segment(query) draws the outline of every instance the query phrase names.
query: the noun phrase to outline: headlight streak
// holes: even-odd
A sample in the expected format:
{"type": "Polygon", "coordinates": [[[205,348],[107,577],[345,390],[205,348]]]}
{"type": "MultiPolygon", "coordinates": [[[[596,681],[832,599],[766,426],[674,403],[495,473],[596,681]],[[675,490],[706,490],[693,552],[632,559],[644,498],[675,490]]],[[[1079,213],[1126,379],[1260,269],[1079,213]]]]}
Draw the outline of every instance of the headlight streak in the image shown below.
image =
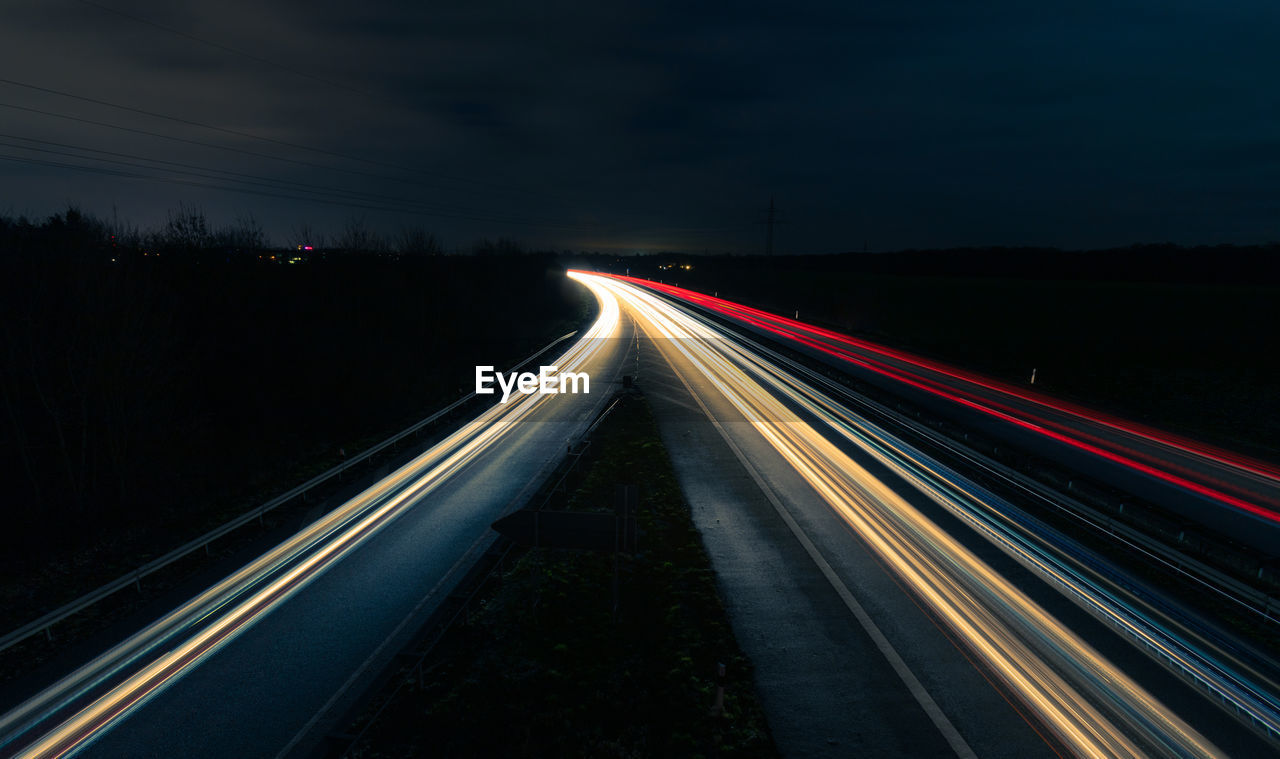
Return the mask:
{"type": "MultiPolygon", "coordinates": [[[[1208,658],[1229,661],[1234,668],[1248,672],[1262,687],[1249,686],[1258,694],[1280,693],[1280,687],[1272,675],[1264,674],[1240,657],[1263,659],[1263,664],[1271,664],[1269,658],[1257,652],[1244,651],[1237,655],[1239,640],[1223,639],[1221,632],[1205,624],[1201,619],[1145,588],[1141,598],[1129,591],[1135,583],[1111,563],[1104,561],[1027,514],[940,465],[935,465],[933,481],[954,492],[961,482],[976,493],[968,500],[980,506],[986,501],[1001,508],[983,512],[986,517],[1004,521],[1033,541],[1038,540],[1075,559],[1085,574],[1100,577],[1116,593],[1147,609],[1145,616],[1156,616],[1181,630],[1181,637],[1194,639],[1199,642],[1191,647],[1213,649],[1208,658]]],[[[737,352],[737,360],[750,363],[753,372],[767,372],[775,381],[784,383],[797,392],[808,392],[808,386],[796,384],[789,375],[773,369],[769,362],[786,367],[798,377],[810,377],[818,385],[830,382],[813,371],[746,339],[734,343],[723,342],[731,352],[739,342],[749,350],[737,352]],[[770,356],[769,361],[760,361],[760,356],[770,356]]],[[[826,396],[818,402],[853,428],[863,424],[868,435],[890,449],[903,444],[864,419],[854,420],[826,396]]],[[[927,459],[907,445],[906,461],[920,461],[927,459]]],[[[1207,590],[1221,594],[1222,590],[1194,577],[1207,590]]],[[[1256,722],[1257,726],[1275,735],[1266,722],[1256,722]]],[[[1264,702],[1274,702],[1274,696],[1261,696],[1264,702]]],[[[1225,600],[1235,601],[1234,596],[1224,595],[1225,600]]],[[[953,451],[967,458],[963,451],[953,451]]]]}
{"type": "MultiPolygon", "coordinates": [[[[418,457],[286,541],[0,718],[0,748],[11,744],[65,708],[122,675],[171,644],[173,648],[150,661],[56,727],[20,750],[16,757],[62,757],[79,750],[218,651],[383,528],[505,436],[506,432],[553,396],[529,395],[502,406],[495,405],[418,457]]],[[[591,327],[557,362],[566,371],[577,370],[599,353],[621,325],[618,301],[597,292],[601,312],[591,327]]]]}
{"type": "MultiPolygon", "coordinates": [[[[1052,577],[1073,576],[1073,583],[1063,584],[1077,594],[1074,583],[1098,584],[1082,577],[1097,576],[1114,588],[1111,592],[1096,590],[1097,597],[1119,593],[1148,608],[1147,615],[1134,611],[1130,604],[1116,601],[1136,617],[1158,614],[1216,651],[1212,658],[1228,658],[1246,670],[1248,666],[1210,639],[1210,633],[1187,629],[1195,620],[1172,621],[1177,610],[1160,608],[1129,593],[1130,579],[1060,534],[946,466],[929,460],[927,456],[865,419],[850,414],[838,402],[726,340],[723,349],[732,352],[738,362],[834,430],[972,526],[1014,557],[1041,568],[1052,577]],[[1036,545],[1039,541],[1055,551],[1068,555],[1083,566],[1078,570],[1036,545]]],[[[1254,674],[1267,685],[1246,687],[1274,713],[1276,708],[1272,694],[1280,687],[1261,672],[1254,674]]],[[[1260,723],[1274,726],[1274,717],[1260,723]]],[[[1223,677],[1234,680],[1235,674],[1225,673],[1223,677]]]]}
{"type": "Polygon", "coordinates": [[[614,277],[618,279],[636,283],[735,318],[765,322],[788,331],[806,333],[825,340],[881,356],[1008,396],[1112,430],[1165,448],[1209,460],[1240,472],[1254,475],[1258,481],[1274,485],[1280,477],[1280,467],[1165,431],[1152,428],[1059,399],[1040,395],[1026,389],[939,362],[772,313],[679,287],[646,281],[633,277],[614,277]]]}
{"type": "Polygon", "coordinates": [[[971,515],[964,499],[978,496],[938,483],[952,472],[933,472],[910,455],[855,434],[840,419],[824,411],[820,395],[796,392],[794,384],[780,382],[775,371],[760,369],[768,363],[747,358],[727,340],[652,295],[620,282],[597,278],[638,314],[646,332],[661,338],[662,349],[678,351],[794,467],[855,531],[965,642],[1069,746],[1080,754],[1102,756],[1140,756],[1144,750],[1044,660],[1045,652],[1103,698],[1115,718],[1163,749],[1181,756],[1217,756],[1219,750],[1032,601],[804,422],[780,422],[797,417],[744,372],[744,368],[780,395],[816,414],[841,434],[883,462],[935,500],[962,514],[1007,551],[1011,551],[1095,608],[1131,623],[1117,606],[1097,597],[1101,593],[1047,558],[971,515]]]}
{"type": "Polygon", "coordinates": [[[1041,524],[1021,524],[1007,515],[1021,512],[947,468],[930,462],[916,450],[897,441],[864,419],[855,421],[827,397],[772,368],[769,363],[736,348],[730,341],[720,341],[742,364],[830,426],[979,531],[1008,554],[1038,572],[1096,616],[1113,625],[1184,677],[1189,677],[1272,738],[1280,738],[1276,683],[1185,623],[1172,621],[1171,612],[1135,598],[1127,589],[1125,578],[1041,524]],[[1079,562],[1098,564],[1077,569],[1034,544],[1038,539],[1079,562]],[[1154,616],[1182,630],[1176,634],[1160,624],[1154,616]],[[1105,590],[1089,576],[1102,577],[1112,590],[1105,590]],[[1146,613],[1138,611],[1125,598],[1144,606],[1146,613]],[[1020,534],[1007,534],[1010,528],[1020,534]]]}
{"type": "Polygon", "coordinates": [[[895,380],[1171,484],[1272,523],[1280,523],[1280,503],[1275,492],[1280,486],[1280,469],[1246,457],[1060,401],[1041,396],[935,362],[773,314],[673,286],[647,282],[629,277],[614,277],[649,287],[808,347],[895,380]],[[1088,433],[1084,425],[1097,425],[1128,438],[1186,456],[1204,466],[1230,472],[1237,480],[1228,482],[1165,460],[1148,452],[1088,433]],[[1014,398],[1079,422],[1070,427],[1049,417],[1032,414],[998,401],[998,397],[1014,398]],[[940,384],[929,373],[959,382],[955,385],[940,384]],[[995,395],[974,394],[968,388],[977,387],[995,395]],[[912,369],[886,363],[885,358],[903,363],[912,369]],[[1227,490],[1237,490],[1247,495],[1243,498],[1227,490]],[[1257,486],[1269,489],[1265,494],[1257,486]]]}
{"type": "Polygon", "coordinates": [[[1141,602],[1124,588],[1124,580],[1103,567],[1077,567],[1037,544],[1038,540],[1049,544],[1060,553],[1068,553],[1078,562],[1094,558],[1063,546],[1070,543],[1042,525],[1028,526],[1006,516],[1019,511],[947,467],[929,461],[923,454],[893,438],[871,422],[850,417],[833,400],[743,353],[742,360],[751,362],[755,372],[783,393],[943,507],[967,523],[1002,550],[1053,583],[1079,605],[1115,627],[1185,677],[1190,678],[1274,738],[1280,737],[1280,709],[1274,696],[1275,684],[1196,632],[1184,629],[1182,636],[1160,626],[1151,616],[1155,615],[1173,623],[1162,610],[1148,606],[1146,615],[1132,605],[1141,602]],[[1259,685],[1218,661],[1229,660],[1235,668],[1244,669],[1266,685],[1259,685]],[[1113,587],[1106,590],[1094,576],[1113,587]],[[1207,654],[1202,647],[1214,648],[1214,654],[1207,654]],[[1184,640],[1190,635],[1199,645],[1184,640]]]}

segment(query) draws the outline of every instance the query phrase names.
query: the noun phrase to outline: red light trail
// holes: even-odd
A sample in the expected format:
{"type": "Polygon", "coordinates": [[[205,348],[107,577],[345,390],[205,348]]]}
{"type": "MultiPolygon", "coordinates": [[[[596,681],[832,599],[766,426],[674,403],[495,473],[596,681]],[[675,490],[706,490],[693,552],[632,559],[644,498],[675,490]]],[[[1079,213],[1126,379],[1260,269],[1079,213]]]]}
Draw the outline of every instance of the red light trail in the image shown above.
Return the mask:
{"type": "Polygon", "coordinates": [[[1239,454],[1033,392],[956,367],[772,313],[683,288],[633,277],[610,275],[615,278],[652,289],[837,358],[902,383],[978,411],[1152,477],[1279,524],[1280,510],[1248,499],[1269,500],[1239,484],[1225,482],[1148,452],[1125,447],[1073,424],[1057,421],[1010,405],[1007,401],[1022,401],[1068,417],[1072,421],[1096,425],[1169,448],[1189,456],[1238,470],[1273,487],[1280,485],[1280,468],[1239,454]],[[907,368],[891,366],[875,356],[904,364],[907,368]],[[961,385],[942,385],[940,377],[961,385]],[[977,387],[996,397],[974,393],[977,387]],[[1243,491],[1244,498],[1227,490],[1243,491]],[[912,367],[921,373],[908,373],[912,367]]]}

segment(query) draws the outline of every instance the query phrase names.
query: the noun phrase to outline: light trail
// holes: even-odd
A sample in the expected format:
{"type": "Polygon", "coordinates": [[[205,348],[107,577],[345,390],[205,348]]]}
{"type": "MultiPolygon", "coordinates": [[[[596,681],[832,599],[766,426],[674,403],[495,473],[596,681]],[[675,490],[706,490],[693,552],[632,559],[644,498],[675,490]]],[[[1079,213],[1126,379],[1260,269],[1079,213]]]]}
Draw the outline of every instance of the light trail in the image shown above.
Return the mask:
{"type": "Polygon", "coordinates": [[[1184,452],[1191,453],[1273,480],[1280,477],[1280,467],[1218,447],[1097,411],[1077,404],[1031,392],[1026,389],[936,361],[772,313],[694,291],[669,285],[654,283],[632,277],[619,277],[663,292],[686,301],[702,305],[727,315],[738,314],[767,322],[776,326],[830,340],[839,344],[897,360],[933,372],[1061,412],[1184,452]]]}
{"type": "Polygon", "coordinates": [[[740,363],[750,363],[753,374],[780,395],[795,402],[839,434],[978,531],[1006,553],[1051,582],[1076,603],[1114,627],[1176,671],[1225,704],[1273,739],[1280,738],[1280,685],[1201,633],[1172,618],[1166,611],[1128,591],[1133,581],[1069,540],[953,470],[929,460],[927,456],[864,419],[855,417],[827,396],[730,344],[740,363]]]}
{"type": "Polygon", "coordinates": [[[1006,504],[852,414],[829,398],[651,293],[610,278],[572,273],[593,289],[613,292],[674,366],[685,367],[717,389],[782,458],[787,461],[904,583],[1072,751],[1085,756],[1141,756],[1152,750],[1172,756],[1205,757],[1222,755],[1215,746],[1074,633],[885,484],[875,478],[790,409],[796,405],[845,440],[858,446],[1043,578],[1070,599],[1113,626],[1167,667],[1171,665],[1275,740],[1280,736],[1275,684],[1221,662],[1169,628],[1143,616],[1128,596],[1012,520],[998,518],[1006,504]]]}
{"type": "MultiPolygon", "coordinates": [[[[499,441],[517,424],[554,396],[524,395],[517,400],[494,406],[395,472],[233,574],[4,715],[0,719],[0,749],[15,749],[22,759],[68,756],[85,746],[203,662],[310,583],[499,441]],[[17,746],[34,731],[35,739],[17,746]],[[62,719],[50,730],[46,723],[62,719]],[[71,708],[75,712],[65,719],[63,713],[71,708]]],[[[576,371],[598,354],[620,328],[621,316],[618,302],[607,294],[600,298],[600,313],[593,326],[556,361],[563,371],[576,371]]]]}
{"type": "Polygon", "coordinates": [[[742,323],[964,406],[1179,487],[1274,524],[1280,523],[1280,467],[1206,444],[1043,395],[935,361],[754,308],[679,287],[634,278],[609,275],[660,292],[742,323]],[[1094,426],[1128,442],[1093,431],[1094,426]]]}
{"type": "MultiPolygon", "coordinates": [[[[602,305],[598,322],[557,362],[566,372],[580,369],[617,331],[625,310],[681,373],[690,372],[714,388],[795,471],[982,665],[1072,752],[1088,756],[1140,756],[1150,751],[1172,756],[1211,757],[1222,753],[1141,686],[893,490],[851,459],[829,435],[864,451],[1062,592],[1166,665],[1174,667],[1273,737],[1279,736],[1274,683],[1238,666],[1214,647],[1159,616],[1038,531],[1008,514],[1008,505],[848,410],[785,369],[653,294],[617,280],[576,272],[570,275],[590,288],[602,305]],[[825,433],[805,422],[794,409],[816,420],[825,433]]],[[[18,749],[22,757],[53,757],[73,754],[213,655],[492,446],[548,397],[531,395],[494,407],[375,486],[0,719],[0,750],[18,749]]]]}

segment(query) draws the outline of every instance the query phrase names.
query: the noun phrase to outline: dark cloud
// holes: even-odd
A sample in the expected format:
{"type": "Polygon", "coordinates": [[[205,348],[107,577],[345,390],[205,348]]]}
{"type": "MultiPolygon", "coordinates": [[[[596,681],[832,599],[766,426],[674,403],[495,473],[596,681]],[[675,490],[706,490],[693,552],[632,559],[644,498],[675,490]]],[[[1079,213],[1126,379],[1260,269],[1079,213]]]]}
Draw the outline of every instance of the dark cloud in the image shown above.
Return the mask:
{"type": "MultiPolygon", "coordinates": [[[[12,6],[0,37],[0,69],[11,79],[274,140],[269,142],[1,84],[0,102],[206,143],[198,146],[0,106],[4,133],[257,175],[293,184],[269,197],[0,161],[0,208],[48,214],[70,199],[152,224],[181,199],[226,219],[251,209],[279,236],[302,222],[336,225],[353,213],[387,228],[421,220],[457,247],[476,237],[506,235],[557,247],[760,249],[760,212],[772,194],[787,214],[778,245],[792,251],[997,243],[1090,246],[1148,240],[1253,242],[1276,238],[1279,100],[1272,94],[1280,10],[1272,3],[1122,2],[1061,4],[918,2],[821,3],[372,2],[203,3],[100,0],[125,16],[74,0],[25,0],[12,6]],[[364,194],[366,209],[319,204],[303,189],[336,188],[364,194]],[[407,204],[430,215],[391,211],[407,204]]],[[[31,160],[36,154],[4,146],[2,154],[31,160]]],[[[134,173],[184,179],[151,166],[134,173]]]]}

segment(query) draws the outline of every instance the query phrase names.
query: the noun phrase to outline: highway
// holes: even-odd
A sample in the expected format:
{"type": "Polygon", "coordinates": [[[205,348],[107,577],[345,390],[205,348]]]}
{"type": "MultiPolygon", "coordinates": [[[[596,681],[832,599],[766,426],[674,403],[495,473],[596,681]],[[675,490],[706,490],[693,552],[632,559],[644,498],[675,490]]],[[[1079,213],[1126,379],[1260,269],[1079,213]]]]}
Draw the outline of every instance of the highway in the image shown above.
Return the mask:
{"type": "MultiPolygon", "coordinates": [[[[757,664],[760,688],[783,750],[808,736],[821,742],[850,725],[834,752],[866,755],[1178,757],[1263,756],[1280,749],[1280,683],[1274,663],[1250,657],[1136,579],[855,409],[820,375],[689,308],[687,295],[624,278],[570,271],[600,302],[599,320],[555,363],[564,371],[585,371],[593,377],[590,395],[521,396],[493,407],[424,453],[272,550],[0,717],[0,752],[21,756],[306,756],[447,591],[461,569],[493,539],[487,525],[518,504],[607,398],[624,368],[648,366],[637,382],[647,388],[710,552],[743,647],[757,664]],[[792,719],[778,705],[796,693],[775,686],[803,669],[822,705],[792,719]]],[[[1113,431],[1136,446],[1141,434],[1113,431]]],[[[1238,463],[1225,459],[1214,466],[1236,472],[1238,463]]],[[[1184,444],[1179,456],[1204,457],[1184,444]]]]}
{"type": "MultiPolygon", "coordinates": [[[[816,374],[775,354],[766,355],[755,345],[677,305],[666,289],[618,277],[574,273],[595,290],[612,292],[679,378],[699,408],[775,502],[775,510],[839,594],[853,596],[867,583],[865,569],[841,573],[846,556],[867,550],[964,655],[1042,736],[1041,752],[1093,756],[1224,756],[1274,752],[1280,733],[1280,704],[1273,663],[1242,659],[1169,611],[1155,593],[1003,500],[852,411],[821,388],[816,374]]],[[[957,756],[1002,754],[999,736],[1009,715],[974,713],[957,704],[965,695],[934,696],[905,665],[897,673],[922,710],[957,756]]],[[[848,603],[850,614],[859,615],[857,603],[848,603]]],[[[932,656],[948,655],[942,646],[932,656]]]]}
{"type": "Polygon", "coordinates": [[[922,357],[688,289],[631,278],[622,278],[722,317],[752,333],[783,342],[854,377],[890,391],[966,427],[1069,464],[1143,496],[1270,555],[1280,555],[1280,468],[1272,464],[1037,393],[1031,387],[1018,387],[922,357]]]}
{"type": "Polygon", "coordinates": [[[448,592],[460,572],[494,538],[488,525],[528,496],[614,390],[631,326],[613,301],[602,303],[597,321],[554,363],[564,371],[587,371],[594,380],[590,394],[522,395],[494,406],[416,458],[283,543],[0,717],[0,754],[25,757],[88,756],[121,757],[269,756],[305,753],[360,694],[360,688],[385,665],[448,592]]]}

